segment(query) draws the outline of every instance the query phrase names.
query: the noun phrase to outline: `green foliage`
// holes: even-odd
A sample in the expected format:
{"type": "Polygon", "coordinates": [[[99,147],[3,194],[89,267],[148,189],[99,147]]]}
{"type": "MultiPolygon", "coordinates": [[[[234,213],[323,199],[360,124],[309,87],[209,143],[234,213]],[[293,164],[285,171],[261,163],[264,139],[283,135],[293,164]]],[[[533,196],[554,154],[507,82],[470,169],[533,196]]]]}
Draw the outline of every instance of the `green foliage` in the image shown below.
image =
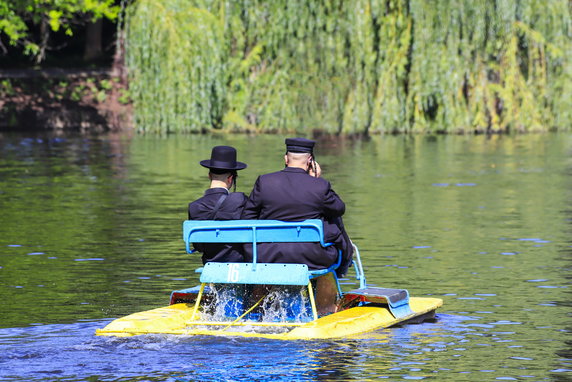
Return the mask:
{"type": "Polygon", "coordinates": [[[104,18],[115,20],[120,10],[119,6],[115,5],[115,0],[0,0],[0,42],[5,36],[11,46],[21,45],[25,53],[36,57],[39,62],[43,59],[42,55],[47,45],[47,36],[50,31],[56,32],[62,30],[67,36],[72,36],[74,26],[104,18]],[[39,27],[40,32],[33,32],[31,26],[39,27]]]}
{"type": "Polygon", "coordinates": [[[26,26],[23,19],[16,13],[16,5],[13,1],[5,0],[0,0],[0,32],[2,32],[8,36],[10,43],[15,44],[15,42],[19,40],[24,37],[27,30],[26,26]]]}
{"type": "Polygon", "coordinates": [[[134,104],[138,111],[135,116],[138,126],[147,131],[195,130],[212,126],[220,126],[226,90],[226,79],[223,25],[217,16],[205,9],[194,7],[191,2],[182,0],[172,0],[165,2],[153,0],[140,0],[129,9],[126,29],[128,38],[126,62],[129,68],[131,77],[130,90],[134,104]]]}
{"type": "MultiPolygon", "coordinates": [[[[88,78],[84,81],[80,79],[70,81],[46,80],[41,82],[41,89],[38,94],[43,97],[53,98],[57,100],[68,100],[78,102],[94,100],[98,102],[104,102],[113,91],[112,84],[112,80],[103,79],[88,78]]],[[[0,85],[7,84],[6,87],[11,83],[7,80],[0,83],[0,85]]],[[[7,95],[12,95],[0,90],[0,95],[3,93],[7,95]]],[[[130,99],[124,97],[124,101],[126,98],[128,103],[130,99]]],[[[13,95],[16,92],[12,91],[13,95]]]]}
{"type": "Polygon", "coordinates": [[[126,105],[132,102],[131,101],[130,93],[128,90],[124,89],[122,89],[118,97],[118,100],[121,104],[126,105]]]}
{"type": "Polygon", "coordinates": [[[0,82],[0,96],[4,97],[5,96],[12,96],[16,94],[16,92],[12,83],[9,79],[5,79],[1,81],[0,82]]]}
{"type": "Polygon", "coordinates": [[[75,86],[71,89],[70,96],[69,96],[72,101],[78,102],[82,99],[85,88],[85,85],[81,84],[76,86],[75,86]]]}
{"type": "Polygon", "coordinates": [[[129,6],[126,23],[126,57],[130,78],[130,93],[134,103],[136,125],[143,131],[156,132],[225,131],[302,132],[313,129],[346,134],[403,132],[489,132],[563,130],[572,128],[572,4],[567,0],[435,0],[324,0],[320,1],[298,0],[140,0],[129,6]]]}
{"type": "Polygon", "coordinates": [[[82,95],[87,95],[93,97],[98,103],[104,102],[107,98],[108,93],[112,90],[112,84],[111,80],[105,79],[98,81],[92,78],[87,78],[85,85],[80,85],[77,87],[79,91],[80,99],[82,95]]]}
{"type": "Polygon", "coordinates": [[[111,90],[113,86],[112,81],[108,79],[104,79],[99,82],[99,87],[104,90],[108,90],[107,91],[111,90]]]}

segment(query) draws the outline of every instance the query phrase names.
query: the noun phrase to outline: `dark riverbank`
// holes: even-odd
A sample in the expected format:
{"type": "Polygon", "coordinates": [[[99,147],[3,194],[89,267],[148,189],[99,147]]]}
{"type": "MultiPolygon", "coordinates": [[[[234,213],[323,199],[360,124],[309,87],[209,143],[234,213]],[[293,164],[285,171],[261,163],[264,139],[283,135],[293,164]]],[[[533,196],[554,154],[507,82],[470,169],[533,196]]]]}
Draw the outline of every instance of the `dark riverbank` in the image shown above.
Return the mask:
{"type": "Polygon", "coordinates": [[[0,131],[45,130],[79,131],[84,132],[98,132],[123,130],[132,128],[131,102],[126,81],[119,71],[107,69],[53,69],[0,70],[0,131]]]}

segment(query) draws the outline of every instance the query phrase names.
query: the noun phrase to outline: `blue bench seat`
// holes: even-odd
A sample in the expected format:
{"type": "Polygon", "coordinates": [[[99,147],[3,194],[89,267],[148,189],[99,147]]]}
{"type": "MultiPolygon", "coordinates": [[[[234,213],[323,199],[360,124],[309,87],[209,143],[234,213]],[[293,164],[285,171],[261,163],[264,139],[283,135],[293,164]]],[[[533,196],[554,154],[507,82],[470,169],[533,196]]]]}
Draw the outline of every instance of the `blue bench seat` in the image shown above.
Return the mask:
{"type": "Polygon", "coordinates": [[[310,279],[333,272],[339,267],[341,260],[341,251],[337,262],[328,268],[316,270],[309,270],[306,264],[281,264],[257,263],[257,243],[315,242],[320,243],[323,248],[333,245],[324,241],[323,222],[318,219],[310,219],[299,222],[287,222],[275,220],[245,220],[211,221],[188,220],[183,223],[183,236],[188,254],[193,252],[192,243],[251,243],[253,247],[253,259],[251,263],[208,263],[198,270],[201,274],[201,282],[224,283],[263,284],[288,285],[306,285],[310,279]]]}

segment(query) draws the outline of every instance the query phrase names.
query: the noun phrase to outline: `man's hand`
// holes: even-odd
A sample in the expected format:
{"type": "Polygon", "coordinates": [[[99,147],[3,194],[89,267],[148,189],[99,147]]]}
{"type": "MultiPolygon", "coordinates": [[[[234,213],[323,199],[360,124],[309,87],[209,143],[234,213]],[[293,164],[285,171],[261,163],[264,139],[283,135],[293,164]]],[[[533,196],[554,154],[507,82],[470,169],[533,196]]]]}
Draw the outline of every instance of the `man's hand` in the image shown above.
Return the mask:
{"type": "Polygon", "coordinates": [[[321,176],[321,168],[319,164],[317,162],[313,161],[310,165],[309,171],[309,175],[317,178],[321,176]]]}

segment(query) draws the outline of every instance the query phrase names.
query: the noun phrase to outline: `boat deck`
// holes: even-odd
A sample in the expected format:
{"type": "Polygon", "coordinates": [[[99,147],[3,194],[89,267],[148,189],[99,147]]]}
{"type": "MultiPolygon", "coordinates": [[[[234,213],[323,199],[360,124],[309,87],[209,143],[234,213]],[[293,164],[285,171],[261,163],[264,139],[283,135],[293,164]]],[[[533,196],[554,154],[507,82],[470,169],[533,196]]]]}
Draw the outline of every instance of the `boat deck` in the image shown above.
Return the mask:
{"type": "MultiPolygon", "coordinates": [[[[193,305],[182,303],[138,313],[117,319],[102,329],[97,330],[97,335],[126,337],[135,335],[154,334],[229,336],[254,337],[288,340],[305,339],[324,339],[350,336],[390,327],[395,325],[421,321],[432,318],[436,309],[442,306],[442,300],[437,298],[421,298],[411,297],[409,302],[413,314],[400,319],[394,317],[387,308],[380,306],[362,306],[352,308],[328,315],[302,325],[293,327],[289,330],[278,333],[269,332],[270,328],[251,325],[246,322],[239,325],[218,327],[194,325],[190,321],[193,314],[193,305]]],[[[273,325],[272,330],[281,330],[273,325]]],[[[289,329],[286,323],[282,329],[289,329]]]]}

